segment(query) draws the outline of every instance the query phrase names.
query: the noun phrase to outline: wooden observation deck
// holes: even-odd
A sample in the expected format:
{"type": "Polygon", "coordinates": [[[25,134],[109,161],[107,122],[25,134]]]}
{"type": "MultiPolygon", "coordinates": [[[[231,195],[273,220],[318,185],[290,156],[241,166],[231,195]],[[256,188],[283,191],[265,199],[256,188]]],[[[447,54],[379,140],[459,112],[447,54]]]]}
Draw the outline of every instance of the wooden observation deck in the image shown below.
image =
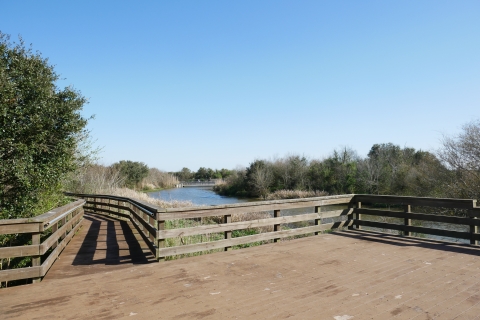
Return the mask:
{"type": "MultiPolygon", "coordinates": [[[[185,232],[187,228],[167,229],[157,222],[150,224],[157,230],[140,229],[139,214],[131,220],[100,214],[99,198],[87,197],[86,212],[94,208],[99,212],[86,214],[78,230],[40,283],[0,289],[0,314],[2,319],[29,319],[38,318],[67,319],[115,319],[135,317],[141,319],[330,319],[480,319],[480,248],[476,245],[479,207],[472,200],[387,197],[374,199],[393,203],[390,209],[366,208],[365,203],[374,203],[372,196],[349,196],[254,203],[254,207],[273,210],[273,218],[248,221],[252,225],[266,224],[265,220],[273,219],[274,229],[250,236],[249,240],[269,239],[278,241],[262,245],[233,251],[231,247],[246,241],[226,234],[223,240],[210,241],[210,248],[227,248],[227,252],[219,252],[157,263],[157,259],[200,249],[206,254],[207,244],[186,244],[179,246],[162,246],[161,240],[185,232]],[[289,206],[309,205],[317,203],[313,213],[280,217],[279,210],[289,206]],[[290,220],[312,219],[314,212],[319,215],[312,225],[289,229],[275,227],[290,220]],[[467,229],[450,230],[416,224],[419,220],[462,225],[467,229]],[[457,216],[416,212],[428,205],[439,211],[448,208],[457,210],[457,216]],[[465,239],[467,243],[448,242],[416,236],[429,234],[465,239]],[[347,200],[347,209],[317,210],[323,204],[347,200]],[[319,233],[322,226],[337,227],[327,233],[299,238],[291,236],[319,233]],[[159,234],[152,240],[147,236],[151,230],[159,234]],[[403,211],[395,210],[394,205],[405,206],[403,211]],[[374,221],[381,214],[386,219],[374,221]],[[336,215],[339,221],[327,220],[336,215]]],[[[218,209],[228,215],[247,209],[241,204],[216,208],[178,209],[162,213],[170,219],[182,217],[195,220],[198,214],[207,215],[218,209]]],[[[189,233],[219,231],[223,234],[244,226],[245,221],[224,221],[213,225],[190,226],[189,233]]],[[[105,211],[128,206],[110,198],[101,208],[105,211]]],[[[140,209],[146,206],[132,200],[140,209]]],[[[63,232],[62,225],[57,230],[63,232]]]]}

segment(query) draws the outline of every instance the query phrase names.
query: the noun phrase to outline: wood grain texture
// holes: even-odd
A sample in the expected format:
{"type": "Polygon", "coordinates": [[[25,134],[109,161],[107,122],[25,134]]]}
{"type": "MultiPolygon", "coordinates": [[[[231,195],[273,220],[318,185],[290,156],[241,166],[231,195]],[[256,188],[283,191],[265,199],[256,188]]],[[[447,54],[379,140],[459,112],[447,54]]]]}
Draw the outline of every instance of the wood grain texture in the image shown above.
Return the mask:
{"type": "Polygon", "coordinates": [[[220,240],[211,242],[164,248],[160,248],[159,251],[160,256],[164,257],[172,255],[184,254],[221,248],[261,241],[271,240],[277,238],[283,238],[317,232],[332,229],[333,227],[338,228],[348,226],[352,221],[345,221],[343,222],[339,222],[301,228],[295,229],[284,230],[276,232],[271,232],[229,239],[227,240],[220,240]]]}
{"type": "Polygon", "coordinates": [[[374,195],[355,195],[353,201],[356,202],[361,202],[370,204],[374,203],[391,204],[402,205],[421,206],[438,207],[453,208],[470,209],[476,207],[476,200],[470,199],[461,199],[439,198],[413,197],[404,196],[374,195]]]}
{"type": "Polygon", "coordinates": [[[311,214],[306,214],[291,216],[283,216],[276,218],[272,218],[253,220],[219,224],[205,225],[194,227],[176,229],[166,230],[161,230],[157,233],[159,238],[168,238],[184,236],[190,236],[203,234],[229,231],[246,229],[260,227],[269,226],[279,224],[289,223],[313,220],[320,216],[316,213],[309,213],[311,214]]]}
{"type": "Polygon", "coordinates": [[[357,222],[361,225],[383,229],[386,229],[402,231],[406,231],[433,235],[463,239],[471,239],[480,240],[480,234],[473,235],[468,232],[454,231],[437,229],[421,227],[413,226],[408,226],[396,224],[369,221],[362,220],[357,222]]]}
{"type": "Polygon", "coordinates": [[[442,215],[430,214],[416,213],[412,212],[410,213],[406,212],[390,211],[386,210],[368,209],[363,208],[361,209],[354,209],[354,213],[362,213],[368,215],[380,216],[398,218],[410,219],[417,220],[438,222],[455,224],[462,225],[480,225],[480,220],[464,217],[446,216],[442,215]]]}

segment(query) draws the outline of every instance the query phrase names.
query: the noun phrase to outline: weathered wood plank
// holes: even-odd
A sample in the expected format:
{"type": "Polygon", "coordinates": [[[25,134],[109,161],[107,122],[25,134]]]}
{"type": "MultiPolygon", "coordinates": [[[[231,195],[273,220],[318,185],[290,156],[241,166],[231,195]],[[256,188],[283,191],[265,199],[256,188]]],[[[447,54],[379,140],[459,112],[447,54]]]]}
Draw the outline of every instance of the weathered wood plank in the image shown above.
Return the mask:
{"type": "Polygon", "coordinates": [[[42,267],[38,266],[36,267],[30,267],[14,269],[0,270],[0,282],[17,280],[42,277],[41,276],[42,267]]]}
{"type": "MultiPolygon", "coordinates": [[[[106,206],[122,210],[131,211],[132,209],[133,206],[135,206],[137,205],[130,203],[128,204],[132,206],[132,207],[123,205],[113,204],[108,204],[97,201],[87,201],[87,204],[90,208],[90,206],[99,205],[106,206]]],[[[151,212],[141,207],[139,207],[137,206],[137,208],[150,216],[154,216],[154,213],[151,212]]]]}
{"type": "Polygon", "coordinates": [[[78,230],[82,225],[83,216],[82,218],[73,228],[66,236],[57,246],[50,254],[46,260],[45,260],[41,266],[41,276],[43,277],[48,271],[56,260],[60,254],[70,241],[77,232],[78,230]]]}
{"type": "MultiPolygon", "coordinates": [[[[152,253],[155,255],[157,251],[157,246],[156,248],[155,239],[153,242],[150,240],[150,236],[144,233],[145,232],[141,229],[139,224],[138,224],[136,219],[130,219],[132,223],[135,227],[136,228],[140,235],[148,246],[152,253]]],[[[152,234],[155,236],[157,234],[156,229],[155,232],[152,234]]]]}
{"type": "Polygon", "coordinates": [[[350,215],[353,213],[353,208],[349,208],[349,209],[336,210],[328,211],[321,211],[319,212],[319,216],[321,219],[330,218],[341,216],[350,215]]]}
{"type": "MultiPolygon", "coordinates": [[[[276,232],[281,231],[281,224],[279,223],[275,223],[274,226],[274,231],[276,232]]],[[[274,210],[274,218],[280,218],[281,216],[281,210],[274,210]]],[[[281,239],[279,238],[273,238],[274,242],[277,242],[281,239]]]]}
{"type": "Polygon", "coordinates": [[[480,226],[480,220],[463,217],[448,216],[431,214],[415,213],[393,211],[372,209],[367,209],[364,208],[360,209],[354,209],[354,212],[362,213],[367,215],[382,216],[388,217],[410,219],[417,220],[438,222],[455,224],[464,225],[475,225],[480,226]]]}
{"type": "MultiPolygon", "coordinates": [[[[225,215],[224,218],[223,223],[227,225],[230,224],[231,224],[231,215],[225,215]]],[[[228,230],[224,232],[224,239],[231,239],[232,237],[232,231],[230,230],[228,230]]],[[[232,249],[232,247],[230,246],[228,246],[223,249],[226,251],[231,251],[232,249]]]]}
{"type": "Polygon", "coordinates": [[[66,224],[59,228],[46,239],[40,246],[41,249],[40,254],[45,254],[48,250],[51,247],[55,244],[59,242],[57,241],[69,230],[83,219],[83,214],[77,214],[74,218],[70,219],[66,224]]]}
{"type": "MultiPolygon", "coordinates": [[[[405,205],[404,208],[404,213],[409,214],[411,213],[411,205],[405,205]]],[[[404,225],[409,226],[411,226],[411,218],[405,217],[404,220],[404,225]]],[[[404,231],[404,235],[408,237],[409,236],[411,236],[411,232],[407,231],[404,231]]]]}
{"type": "Polygon", "coordinates": [[[453,231],[413,226],[409,226],[394,224],[360,220],[358,222],[360,225],[378,228],[385,229],[414,232],[418,233],[449,237],[463,239],[469,239],[473,238],[479,241],[480,237],[480,234],[472,235],[468,232],[453,231]]]}
{"type": "Polygon", "coordinates": [[[279,232],[271,232],[254,235],[235,238],[204,243],[203,243],[159,249],[160,256],[164,257],[172,255],[184,254],[222,248],[228,246],[234,246],[253,242],[270,240],[277,238],[281,238],[317,232],[331,229],[333,227],[337,228],[346,226],[352,221],[348,221],[319,225],[302,228],[278,231],[279,232]]]}
{"type": "Polygon", "coordinates": [[[108,199],[127,202],[134,204],[152,213],[152,214],[157,212],[158,210],[163,211],[163,209],[151,204],[138,200],[129,198],[121,197],[106,195],[99,195],[85,194],[65,193],[68,195],[83,198],[108,199]]]}
{"type": "Polygon", "coordinates": [[[81,209],[85,203],[85,200],[81,199],[50,211],[34,218],[31,219],[34,221],[43,222],[41,226],[41,231],[47,229],[60,220],[65,216],[71,215],[74,211],[81,209]]]}
{"type": "Polygon", "coordinates": [[[28,256],[39,255],[41,254],[40,250],[40,245],[24,245],[26,246],[22,246],[4,247],[0,248],[0,258],[5,258],[24,257],[28,256]]]}
{"type": "MultiPolygon", "coordinates": [[[[248,202],[220,205],[207,207],[203,206],[197,207],[175,208],[166,208],[159,212],[163,214],[172,213],[183,213],[195,211],[199,213],[207,212],[213,210],[223,211],[230,210],[229,213],[243,213],[274,210],[311,207],[339,204],[345,204],[350,202],[354,195],[347,194],[349,195],[327,196],[323,197],[305,198],[298,199],[276,200],[266,201],[248,202]]],[[[215,214],[219,216],[223,214],[215,214]]]]}
{"type": "Polygon", "coordinates": [[[121,218],[125,219],[129,219],[131,218],[130,214],[120,213],[112,210],[95,207],[85,206],[84,209],[91,213],[96,214],[100,214],[98,213],[103,212],[109,214],[114,215],[121,218]]]}
{"type": "MultiPolygon", "coordinates": [[[[6,234],[25,233],[40,232],[41,227],[42,229],[42,224],[38,222],[17,222],[13,220],[17,220],[18,219],[13,219],[12,218],[13,221],[7,221],[10,219],[6,219],[2,221],[5,222],[11,222],[9,223],[0,224],[0,234],[6,234]]],[[[25,219],[19,219],[18,220],[23,220],[25,219]]]]}
{"type": "Polygon", "coordinates": [[[313,220],[319,217],[319,214],[315,213],[309,213],[311,214],[306,214],[291,216],[284,216],[273,218],[261,219],[228,223],[217,224],[175,229],[165,230],[158,230],[158,238],[169,238],[185,236],[190,236],[211,233],[239,230],[280,224],[313,220]]]}
{"type": "MultiPolygon", "coordinates": [[[[138,214],[138,213],[133,210],[130,210],[131,213],[141,224],[151,235],[156,235],[157,233],[157,231],[154,226],[151,226],[148,222],[144,220],[145,219],[138,214]]],[[[144,232],[144,230],[141,231],[144,232]]]]}
{"type": "Polygon", "coordinates": [[[353,201],[372,204],[371,203],[393,204],[400,205],[422,206],[437,207],[454,208],[465,209],[473,209],[476,205],[476,200],[470,199],[461,199],[439,198],[411,197],[406,196],[372,195],[355,195],[353,201]]]}
{"type": "Polygon", "coordinates": [[[334,204],[343,204],[347,203],[346,200],[333,199],[333,200],[326,201],[328,200],[304,202],[292,204],[291,203],[283,204],[271,204],[252,206],[251,207],[245,206],[237,208],[231,208],[219,209],[215,208],[191,211],[189,209],[182,212],[171,212],[161,213],[160,216],[162,220],[170,220],[181,219],[196,218],[216,216],[220,216],[226,214],[234,214],[258,212],[264,211],[279,210],[310,207],[331,205],[334,204]]]}
{"type": "MultiPolygon", "coordinates": [[[[129,207],[125,206],[118,205],[112,204],[107,205],[119,209],[129,211],[131,215],[123,214],[125,213],[120,213],[110,209],[98,207],[98,205],[95,209],[98,211],[110,213],[110,214],[119,216],[131,219],[133,214],[135,217],[141,224],[145,228],[146,228],[151,235],[156,235],[156,228],[147,222],[151,219],[146,220],[137,212],[133,209],[129,207]]],[[[147,212],[141,208],[135,207],[139,210],[144,213],[146,213],[148,218],[151,218],[151,213],[147,212]]],[[[91,202],[88,202],[89,206],[85,206],[85,209],[92,210],[94,209],[94,207],[90,206],[91,202]]],[[[99,204],[104,205],[106,204],[96,203],[99,204]]]]}

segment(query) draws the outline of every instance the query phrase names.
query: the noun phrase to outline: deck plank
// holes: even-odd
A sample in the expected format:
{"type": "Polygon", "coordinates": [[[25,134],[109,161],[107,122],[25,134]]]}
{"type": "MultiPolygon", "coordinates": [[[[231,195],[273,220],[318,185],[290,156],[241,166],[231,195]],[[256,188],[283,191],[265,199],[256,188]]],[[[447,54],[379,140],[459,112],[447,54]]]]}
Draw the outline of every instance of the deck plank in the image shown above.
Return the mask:
{"type": "MultiPolygon", "coordinates": [[[[470,246],[376,234],[365,231],[347,231],[279,242],[261,246],[157,263],[140,264],[122,263],[106,265],[105,251],[95,253],[90,260],[100,262],[92,264],[86,271],[76,272],[75,268],[87,268],[86,264],[70,265],[66,262],[53,267],[70,269],[59,276],[48,275],[42,283],[0,290],[0,312],[6,319],[35,318],[82,319],[93,318],[114,319],[135,317],[143,319],[274,319],[291,317],[297,319],[334,319],[339,316],[351,316],[353,320],[364,319],[425,319],[437,317],[441,319],[474,319],[480,310],[480,249],[470,246]]],[[[102,227],[98,233],[98,247],[108,230],[102,227]]],[[[81,243],[69,248],[72,252],[81,248],[81,243]]],[[[62,253],[60,261],[67,261],[67,256],[62,253]]],[[[117,257],[128,256],[121,250],[117,257]]],[[[119,249],[122,239],[118,236],[119,249]]]]}

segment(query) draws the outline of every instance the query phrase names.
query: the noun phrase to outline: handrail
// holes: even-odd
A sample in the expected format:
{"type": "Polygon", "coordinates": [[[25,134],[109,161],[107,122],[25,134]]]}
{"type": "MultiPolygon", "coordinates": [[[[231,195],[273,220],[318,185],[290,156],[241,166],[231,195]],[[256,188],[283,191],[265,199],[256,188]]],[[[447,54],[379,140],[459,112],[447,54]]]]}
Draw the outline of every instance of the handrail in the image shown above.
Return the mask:
{"type": "Polygon", "coordinates": [[[480,207],[476,207],[476,200],[468,199],[434,198],[374,195],[357,195],[352,199],[353,213],[353,226],[360,230],[363,226],[375,228],[400,231],[405,236],[412,236],[412,233],[423,234],[469,240],[471,245],[477,245],[480,238],[478,231],[480,224],[480,220],[476,219],[480,216],[480,207]],[[417,225],[413,225],[413,221],[425,221],[468,226],[470,231],[447,230],[430,227],[425,227],[417,225]],[[419,212],[417,207],[443,208],[467,210],[465,217],[448,215],[419,212]],[[365,208],[364,204],[379,205],[393,205],[402,208],[402,211],[387,210],[375,208],[365,208]],[[403,219],[403,223],[396,223],[393,221],[382,222],[376,221],[372,217],[395,218],[403,219]],[[414,212],[414,207],[417,212],[414,212]]]}
{"type": "Polygon", "coordinates": [[[157,227],[156,214],[160,208],[156,206],[134,199],[123,197],[104,195],[83,194],[65,193],[68,195],[85,199],[86,202],[85,207],[86,212],[97,214],[102,214],[121,219],[126,219],[131,221],[149,247],[153,254],[155,254],[157,250],[156,243],[157,227]]]}
{"type": "Polygon", "coordinates": [[[83,210],[84,200],[77,200],[66,205],[52,210],[39,216],[33,218],[13,219],[8,219],[0,220],[0,234],[4,235],[6,234],[29,233],[32,237],[32,244],[28,245],[8,247],[0,247],[0,258],[32,257],[32,267],[0,270],[0,282],[33,278],[33,282],[39,282],[48,271],[60,253],[80,227],[83,219],[83,210]],[[41,243],[41,238],[42,234],[50,228],[52,233],[41,243]],[[42,263],[42,256],[46,254],[51,248],[52,250],[42,263]]]}
{"type": "Polygon", "coordinates": [[[403,231],[404,235],[411,236],[413,232],[433,235],[450,236],[463,239],[470,239],[472,244],[476,244],[480,237],[477,231],[480,224],[480,208],[476,207],[476,200],[374,195],[349,194],[342,195],[295,199],[249,202],[211,206],[198,206],[179,208],[161,208],[128,198],[103,195],[85,195],[90,210],[94,208],[98,212],[117,215],[122,209],[126,209],[144,238],[149,240],[149,245],[156,258],[161,260],[168,256],[222,248],[229,251],[232,246],[267,240],[278,240],[282,238],[311,233],[317,234],[322,231],[344,227],[360,229],[364,226],[403,231]],[[457,217],[427,214],[420,212],[412,213],[412,207],[424,207],[458,209],[469,209],[469,217],[457,217]],[[411,225],[413,220],[436,221],[470,226],[470,232],[442,230],[411,225]],[[166,246],[168,239],[207,235],[224,233],[222,237],[216,237],[214,241],[166,246]],[[212,218],[217,222],[219,216],[221,221],[214,224],[200,225],[172,228],[167,226],[167,221],[212,218]],[[253,220],[232,222],[232,215],[239,214],[248,215],[252,212],[274,211],[273,217],[253,220]],[[239,230],[265,227],[273,227],[273,231],[232,238],[232,232],[239,230]],[[367,216],[375,216],[403,218],[405,222],[403,225],[387,222],[372,221],[362,218],[362,214],[367,216]],[[379,204],[407,208],[402,212],[362,207],[362,203],[379,204]],[[312,212],[289,217],[281,214],[284,210],[313,207],[312,212]],[[310,221],[308,225],[301,228],[284,230],[280,225],[296,222],[306,223],[310,221]],[[331,205],[344,205],[351,209],[345,209],[323,212],[320,208],[331,205]],[[322,218],[343,217],[343,221],[323,223],[322,218]],[[131,213],[136,210],[145,213],[145,208],[149,216],[148,218],[131,213]],[[129,206],[121,206],[114,201],[125,201],[129,206]]]}
{"type": "Polygon", "coordinates": [[[231,250],[233,246],[272,240],[276,242],[283,238],[309,234],[318,234],[329,229],[370,227],[402,231],[404,236],[410,236],[414,233],[469,239],[471,244],[477,244],[480,239],[478,228],[480,224],[480,208],[473,199],[451,199],[353,194],[308,198],[250,202],[212,206],[199,206],[179,208],[162,208],[135,199],[106,195],[78,194],[68,193],[68,195],[83,198],[60,208],[55,209],[35,218],[0,220],[0,234],[15,233],[32,233],[32,245],[0,248],[0,257],[15,257],[32,256],[32,267],[0,271],[0,282],[33,277],[36,283],[45,274],[76,231],[83,216],[83,211],[130,220],[148,245],[159,261],[169,256],[188,254],[215,249],[231,250]],[[469,231],[444,230],[434,227],[424,227],[414,223],[416,221],[427,221],[469,226],[469,231]],[[421,210],[426,207],[435,209],[442,208],[467,210],[464,216],[425,213],[421,210]],[[166,246],[169,239],[192,237],[201,236],[199,242],[188,244],[183,243],[166,246]],[[269,228],[260,233],[235,235],[236,230],[269,228]],[[297,215],[282,215],[287,209],[310,208],[297,215]],[[52,229],[52,234],[40,244],[40,234],[48,229],[52,229]],[[256,212],[273,211],[273,215],[268,214],[251,219],[256,212]],[[289,229],[281,227],[294,223],[302,223],[301,227],[289,229]],[[41,265],[40,258],[50,249],[54,250],[41,265]],[[343,205],[327,211],[321,208],[333,205],[343,205]],[[232,221],[232,216],[237,215],[245,217],[238,221],[232,221]],[[217,235],[210,240],[204,241],[204,235],[217,235]],[[379,221],[371,217],[383,217],[388,221],[379,221]],[[387,220],[391,219],[403,219],[403,223],[387,220]],[[324,218],[341,218],[331,222],[324,218]],[[204,217],[209,223],[202,224],[204,217]],[[176,220],[182,223],[173,224],[176,220]]]}

